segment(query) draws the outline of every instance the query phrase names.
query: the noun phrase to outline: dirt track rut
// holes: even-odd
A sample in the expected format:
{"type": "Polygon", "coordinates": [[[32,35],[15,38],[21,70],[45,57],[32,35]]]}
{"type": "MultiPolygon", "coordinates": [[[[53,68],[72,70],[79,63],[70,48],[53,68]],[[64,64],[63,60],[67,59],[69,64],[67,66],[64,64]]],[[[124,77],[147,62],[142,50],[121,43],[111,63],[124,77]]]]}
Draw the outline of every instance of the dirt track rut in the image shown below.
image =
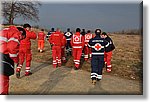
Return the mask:
{"type": "Polygon", "coordinates": [[[138,81],[123,79],[119,77],[107,75],[103,75],[103,79],[99,82],[96,83],[96,85],[92,85],[91,82],[90,77],[90,73],[86,71],[82,70],[76,70],[69,68],[67,68],[64,66],[56,68],[57,69],[52,68],[52,65],[51,65],[44,63],[40,63],[32,62],[32,71],[34,73],[30,76],[24,76],[24,67],[22,70],[21,74],[21,78],[19,79],[16,78],[15,75],[11,76],[10,81],[10,94],[26,94],[33,95],[31,94],[37,95],[42,94],[49,95],[54,94],[58,95],[63,94],[88,94],[101,94],[105,95],[116,94],[142,94],[142,83],[138,82],[138,81]]]}

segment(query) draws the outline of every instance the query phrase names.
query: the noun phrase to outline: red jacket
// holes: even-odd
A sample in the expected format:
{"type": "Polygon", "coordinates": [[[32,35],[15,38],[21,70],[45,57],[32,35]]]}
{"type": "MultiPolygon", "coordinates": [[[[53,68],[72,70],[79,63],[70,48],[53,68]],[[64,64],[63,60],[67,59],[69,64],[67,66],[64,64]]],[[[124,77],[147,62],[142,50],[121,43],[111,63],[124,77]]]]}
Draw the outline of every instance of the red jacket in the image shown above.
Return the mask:
{"type": "Polygon", "coordinates": [[[83,37],[79,32],[77,32],[74,34],[73,35],[71,39],[71,46],[74,48],[83,48],[85,43],[84,39],[84,35],[83,37]]]}
{"type": "Polygon", "coordinates": [[[62,43],[62,48],[65,48],[66,44],[67,43],[66,38],[62,32],[62,41],[61,39],[62,43]]]}
{"type": "Polygon", "coordinates": [[[9,55],[15,63],[18,63],[18,58],[19,46],[20,42],[19,44],[20,40],[20,37],[19,37],[21,34],[18,29],[14,26],[10,26],[9,28],[6,28],[1,31],[0,32],[0,53],[6,54],[10,54],[9,55]]]}
{"type": "Polygon", "coordinates": [[[55,46],[62,46],[62,34],[60,32],[56,31],[57,32],[52,33],[50,37],[49,42],[55,46]]]}
{"type": "Polygon", "coordinates": [[[87,46],[90,39],[93,38],[93,34],[89,33],[84,35],[85,39],[85,46],[87,46]]]}
{"type": "Polygon", "coordinates": [[[41,30],[38,34],[38,40],[44,40],[45,38],[45,33],[42,31],[41,30]]]}
{"type": "Polygon", "coordinates": [[[20,45],[20,49],[22,49],[26,50],[31,49],[31,41],[30,40],[32,39],[36,39],[36,35],[35,32],[31,31],[29,31],[25,29],[26,31],[26,38],[22,40],[21,39],[20,45]]]}

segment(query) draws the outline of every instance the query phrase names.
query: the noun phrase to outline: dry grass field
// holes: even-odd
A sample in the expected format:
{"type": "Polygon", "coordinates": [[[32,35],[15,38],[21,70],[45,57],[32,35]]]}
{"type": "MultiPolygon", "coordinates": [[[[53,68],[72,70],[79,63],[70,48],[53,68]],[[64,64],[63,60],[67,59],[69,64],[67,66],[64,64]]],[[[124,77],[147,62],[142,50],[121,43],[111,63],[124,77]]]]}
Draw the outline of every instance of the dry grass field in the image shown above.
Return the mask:
{"type": "MultiPolygon", "coordinates": [[[[143,58],[142,51],[143,46],[142,43],[142,36],[140,35],[134,35],[116,34],[111,34],[110,37],[112,38],[116,48],[113,52],[112,62],[112,66],[113,68],[111,73],[107,73],[104,67],[104,74],[108,74],[125,78],[133,80],[141,80],[142,82],[143,74],[143,63],[142,56],[143,58]]],[[[32,52],[33,56],[32,57],[33,61],[46,63],[51,64],[52,64],[52,62],[51,49],[49,44],[48,41],[45,41],[45,50],[43,53],[39,53],[37,50],[37,40],[32,40],[32,52]]],[[[82,61],[84,60],[82,59],[81,69],[88,71],[92,70],[91,69],[91,66],[90,61],[86,62],[82,61]]],[[[69,57],[68,60],[69,60],[66,64],[67,67],[71,67],[73,66],[73,62],[71,57],[69,57]]],[[[36,32],[38,32],[37,29],[36,32]]]]}

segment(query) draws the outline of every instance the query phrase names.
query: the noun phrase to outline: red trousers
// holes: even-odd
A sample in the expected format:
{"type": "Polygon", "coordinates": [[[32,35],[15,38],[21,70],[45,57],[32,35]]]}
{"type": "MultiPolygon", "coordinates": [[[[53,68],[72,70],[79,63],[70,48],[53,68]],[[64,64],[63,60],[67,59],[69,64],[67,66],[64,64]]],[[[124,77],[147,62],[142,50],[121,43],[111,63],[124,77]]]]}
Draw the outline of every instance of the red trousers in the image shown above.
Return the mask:
{"type": "Polygon", "coordinates": [[[61,56],[62,62],[66,62],[65,49],[64,45],[61,49],[61,56]]]}
{"type": "Polygon", "coordinates": [[[57,65],[58,63],[58,66],[61,66],[61,46],[52,46],[52,50],[53,64],[54,69],[57,65]]]}
{"type": "Polygon", "coordinates": [[[104,56],[104,60],[107,64],[107,68],[111,68],[112,67],[111,62],[112,55],[112,51],[108,52],[105,52],[104,56]]]}
{"type": "Polygon", "coordinates": [[[85,46],[84,49],[84,55],[85,53],[84,57],[85,61],[89,59],[87,58],[91,58],[92,57],[91,52],[92,54],[91,50],[92,49],[87,46],[85,46]]]}
{"type": "Polygon", "coordinates": [[[4,95],[8,95],[9,85],[9,76],[4,75],[0,75],[0,94],[4,95]]]}
{"type": "Polygon", "coordinates": [[[74,62],[76,68],[79,68],[81,55],[82,55],[82,49],[80,48],[73,48],[73,52],[74,62]]]}
{"type": "Polygon", "coordinates": [[[27,50],[23,49],[19,49],[19,64],[22,65],[23,65],[25,58],[26,60],[26,70],[30,70],[31,63],[32,57],[31,50],[29,49],[27,50]]]}
{"type": "Polygon", "coordinates": [[[43,50],[44,48],[44,40],[38,40],[38,50],[43,50]]]}

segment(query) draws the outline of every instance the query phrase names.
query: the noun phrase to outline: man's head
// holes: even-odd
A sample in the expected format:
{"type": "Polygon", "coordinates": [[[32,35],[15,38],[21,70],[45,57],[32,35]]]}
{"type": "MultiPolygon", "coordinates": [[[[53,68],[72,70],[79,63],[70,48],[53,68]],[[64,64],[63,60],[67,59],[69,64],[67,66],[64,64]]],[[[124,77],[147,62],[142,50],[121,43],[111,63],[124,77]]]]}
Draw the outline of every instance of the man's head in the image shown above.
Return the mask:
{"type": "Polygon", "coordinates": [[[96,35],[100,36],[101,32],[101,29],[96,29],[95,32],[96,35]]]}
{"type": "Polygon", "coordinates": [[[60,32],[60,29],[58,28],[55,30],[58,32],[60,32]]]}
{"type": "Polygon", "coordinates": [[[101,35],[102,38],[106,38],[107,37],[107,33],[105,32],[104,31],[101,35]]]}
{"type": "Polygon", "coordinates": [[[81,31],[79,27],[78,29],[77,27],[76,32],[80,32],[81,31]]]}
{"type": "Polygon", "coordinates": [[[28,30],[32,29],[31,28],[31,25],[27,23],[23,25],[23,29],[24,28],[28,30]]]}
{"type": "Polygon", "coordinates": [[[68,27],[67,32],[70,32],[70,28],[69,29],[68,27]]]}
{"type": "Polygon", "coordinates": [[[88,30],[87,33],[90,33],[92,31],[88,30]]]}
{"type": "Polygon", "coordinates": [[[54,28],[51,28],[52,33],[54,30],[54,28]]]}
{"type": "Polygon", "coordinates": [[[42,33],[44,30],[45,29],[41,29],[42,33]]]}
{"type": "Polygon", "coordinates": [[[26,31],[23,29],[25,28],[19,27],[16,28],[20,31],[21,35],[19,35],[20,39],[21,40],[26,38],[26,31]]]}

